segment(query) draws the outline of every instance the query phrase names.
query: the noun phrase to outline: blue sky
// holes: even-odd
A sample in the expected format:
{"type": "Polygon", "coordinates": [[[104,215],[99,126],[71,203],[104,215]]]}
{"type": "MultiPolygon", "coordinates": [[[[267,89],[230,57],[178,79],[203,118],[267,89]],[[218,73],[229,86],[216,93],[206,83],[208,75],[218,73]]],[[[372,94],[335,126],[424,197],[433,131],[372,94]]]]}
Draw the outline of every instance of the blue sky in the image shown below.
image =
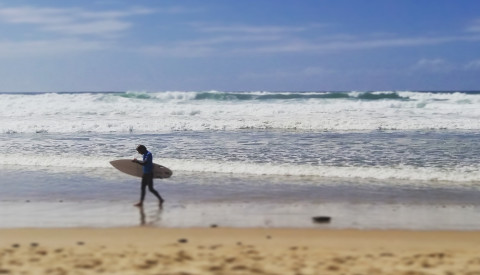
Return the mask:
{"type": "Polygon", "coordinates": [[[211,90],[234,91],[334,91],[357,90],[480,90],[480,0],[395,0],[245,0],[239,1],[217,0],[97,1],[34,1],[9,0],[0,2],[0,92],[29,91],[190,91],[211,90]]]}

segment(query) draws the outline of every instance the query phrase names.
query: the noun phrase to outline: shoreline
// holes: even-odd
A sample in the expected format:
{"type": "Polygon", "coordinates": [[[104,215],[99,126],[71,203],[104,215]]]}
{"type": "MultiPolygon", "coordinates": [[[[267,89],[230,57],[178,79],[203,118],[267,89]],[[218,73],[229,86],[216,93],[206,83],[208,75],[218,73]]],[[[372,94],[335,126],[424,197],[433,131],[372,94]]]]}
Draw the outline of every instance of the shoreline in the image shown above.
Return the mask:
{"type": "Polygon", "coordinates": [[[310,274],[465,274],[480,270],[480,231],[356,230],[347,229],[267,228],[169,228],[147,227],[127,227],[123,228],[30,228],[0,229],[0,274],[113,274],[310,274]]]}
{"type": "Polygon", "coordinates": [[[399,230],[446,231],[450,230],[473,231],[480,229],[479,211],[480,206],[476,205],[439,204],[425,205],[392,204],[371,202],[294,202],[272,202],[264,200],[243,202],[226,202],[204,201],[192,202],[187,199],[166,204],[161,210],[153,199],[148,200],[143,208],[133,207],[134,201],[126,203],[127,199],[112,201],[55,201],[51,202],[23,201],[12,202],[0,201],[1,228],[111,228],[141,226],[152,226],[160,228],[207,228],[214,224],[220,227],[256,228],[327,229],[388,230],[399,230]],[[313,217],[331,217],[328,222],[314,222],[313,217]]]}

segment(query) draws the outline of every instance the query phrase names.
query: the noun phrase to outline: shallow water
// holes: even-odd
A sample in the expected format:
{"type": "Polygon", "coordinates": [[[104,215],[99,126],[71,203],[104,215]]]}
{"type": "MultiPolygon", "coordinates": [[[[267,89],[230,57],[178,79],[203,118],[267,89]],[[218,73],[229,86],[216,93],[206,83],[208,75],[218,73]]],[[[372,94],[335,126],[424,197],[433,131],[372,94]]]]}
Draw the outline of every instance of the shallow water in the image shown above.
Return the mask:
{"type": "Polygon", "coordinates": [[[295,227],[381,229],[415,229],[472,230],[480,228],[480,214],[479,190],[470,186],[451,188],[445,187],[425,188],[424,184],[387,184],[368,180],[363,182],[323,178],[255,176],[242,176],[227,174],[195,173],[179,173],[167,180],[156,180],[155,186],[166,200],[163,209],[159,209],[155,198],[147,192],[145,207],[141,210],[133,206],[139,196],[139,178],[124,176],[113,168],[96,169],[94,174],[91,170],[63,172],[39,171],[19,171],[11,168],[2,170],[0,204],[1,227],[103,227],[146,225],[168,227],[207,227],[211,225],[245,227],[295,227]],[[313,216],[332,216],[332,222],[327,224],[312,223],[313,216]]]}

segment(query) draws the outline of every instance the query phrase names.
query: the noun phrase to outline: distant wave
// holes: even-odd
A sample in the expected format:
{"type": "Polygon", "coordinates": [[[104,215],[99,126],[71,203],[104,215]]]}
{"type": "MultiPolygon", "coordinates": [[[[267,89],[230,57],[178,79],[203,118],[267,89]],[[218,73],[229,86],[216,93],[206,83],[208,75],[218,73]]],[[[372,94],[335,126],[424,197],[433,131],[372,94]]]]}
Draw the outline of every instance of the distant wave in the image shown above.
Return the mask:
{"type": "Polygon", "coordinates": [[[258,101],[281,100],[285,101],[292,100],[326,99],[340,99],[363,100],[409,100],[408,96],[402,96],[395,92],[225,92],[211,91],[209,92],[166,92],[158,93],[132,92],[118,93],[114,95],[126,98],[141,99],[168,100],[201,100],[224,101],[258,101]]]}
{"type": "Polygon", "coordinates": [[[339,93],[273,93],[237,93],[215,92],[203,92],[201,93],[197,93],[194,99],[197,100],[219,100],[223,101],[234,100],[278,100],[313,99],[331,99],[352,98],[348,93],[337,92],[339,93]]]}
{"type": "Polygon", "coordinates": [[[330,100],[338,99],[351,100],[362,100],[366,101],[385,100],[398,100],[402,101],[415,100],[415,95],[429,95],[433,97],[444,95],[453,95],[457,94],[464,95],[480,95],[480,91],[473,91],[457,92],[453,91],[437,92],[415,92],[381,91],[359,92],[350,91],[346,92],[230,92],[214,91],[196,92],[192,91],[190,92],[125,92],[113,93],[113,95],[126,98],[137,99],[148,99],[164,101],[175,100],[173,101],[186,100],[201,100],[224,101],[264,101],[275,100],[279,101],[319,99],[330,100]],[[413,98],[409,97],[413,95],[413,98]]]}

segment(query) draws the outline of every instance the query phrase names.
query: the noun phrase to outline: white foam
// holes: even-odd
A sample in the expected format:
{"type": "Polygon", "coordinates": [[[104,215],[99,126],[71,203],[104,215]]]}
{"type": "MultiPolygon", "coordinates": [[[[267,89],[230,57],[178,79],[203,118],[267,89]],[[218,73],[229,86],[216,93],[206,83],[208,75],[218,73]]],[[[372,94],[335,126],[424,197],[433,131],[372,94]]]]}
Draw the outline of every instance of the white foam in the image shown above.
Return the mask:
{"type": "Polygon", "coordinates": [[[105,168],[110,167],[109,161],[111,161],[111,158],[104,157],[82,156],[68,156],[46,155],[27,155],[25,154],[21,156],[2,156],[0,159],[0,165],[18,166],[25,168],[46,168],[50,167],[55,168],[105,168]]]}
{"type": "MultiPolygon", "coordinates": [[[[401,165],[393,167],[376,166],[372,167],[346,167],[287,164],[255,163],[226,161],[194,160],[164,158],[156,161],[173,170],[175,174],[182,172],[217,173],[223,173],[244,176],[252,175],[257,176],[275,176],[286,177],[284,182],[288,182],[288,176],[354,179],[395,180],[404,180],[409,184],[413,181],[423,181],[434,182],[436,186],[443,183],[480,186],[480,166],[474,166],[444,169],[429,167],[420,168],[416,167],[401,165]]],[[[114,160],[110,157],[76,156],[67,155],[54,157],[45,155],[23,155],[18,157],[4,156],[0,157],[0,166],[11,165],[28,169],[42,169],[46,168],[74,170],[88,169],[90,172],[96,168],[111,168],[109,161],[114,160]]],[[[114,158],[132,158],[128,156],[114,158]]]]}
{"type": "MultiPolygon", "coordinates": [[[[368,100],[334,99],[284,100],[233,100],[229,101],[201,100],[193,100],[198,93],[192,92],[162,92],[143,94],[139,93],[115,94],[52,94],[22,95],[0,94],[0,133],[34,133],[39,132],[62,133],[91,132],[105,133],[112,132],[166,132],[180,130],[212,130],[261,129],[288,129],[321,131],[326,130],[355,131],[382,129],[412,130],[431,129],[480,130],[480,95],[475,95],[460,93],[433,93],[401,92],[401,96],[412,100],[368,100]]],[[[264,91],[250,94],[265,94],[264,91]]],[[[352,92],[351,97],[358,93],[352,92]]]]}

